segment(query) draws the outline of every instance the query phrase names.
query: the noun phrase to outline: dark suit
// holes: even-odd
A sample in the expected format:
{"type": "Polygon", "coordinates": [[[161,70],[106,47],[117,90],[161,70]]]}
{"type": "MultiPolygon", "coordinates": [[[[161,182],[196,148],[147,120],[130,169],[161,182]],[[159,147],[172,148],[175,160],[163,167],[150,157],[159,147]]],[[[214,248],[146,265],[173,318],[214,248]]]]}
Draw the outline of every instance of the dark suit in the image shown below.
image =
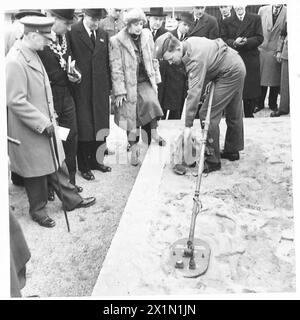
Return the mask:
{"type": "MultiPolygon", "coordinates": [[[[157,85],[158,87],[158,97],[160,102],[160,104],[163,99],[164,91],[163,86],[163,82],[166,77],[166,69],[168,64],[167,61],[159,61],[160,72],[161,76],[162,82],[157,85]]],[[[165,33],[169,31],[162,26],[158,29],[153,37],[153,41],[155,42],[157,38],[164,34],[165,33]]],[[[151,31],[149,24],[149,22],[146,26],[146,28],[147,28],[151,31]]]]}
{"type": "Polygon", "coordinates": [[[218,25],[217,20],[216,18],[206,13],[204,13],[204,14],[199,20],[190,30],[188,34],[188,37],[196,36],[199,37],[205,37],[209,39],[215,39],[219,37],[219,29],[218,25]]]}
{"type": "MultiPolygon", "coordinates": [[[[170,110],[169,119],[180,119],[185,99],[187,92],[187,78],[184,66],[183,64],[179,65],[172,64],[170,65],[166,60],[164,77],[162,79],[162,93],[160,97],[160,103],[165,114],[167,110],[170,110]]],[[[178,39],[177,29],[170,32],[178,39]]]]}
{"type": "Polygon", "coordinates": [[[224,20],[222,24],[221,37],[227,44],[239,52],[245,64],[247,73],[245,80],[243,93],[244,111],[246,117],[253,117],[253,112],[255,105],[255,100],[260,97],[261,93],[260,82],[260,63],[258,46],[263,42],[263,37],[261,19],[257,14],[246,13],[242,22],[236,15],[234,15],[224,20]],[[242,46],[235,46],[234,42],[237,37],[247,37],[247,43],[242,46]]]}
{"type": "MultiPolygon", "coordinates": [[[[153,37],[154,42],[155,42],[157,38],[167,32],[169,31],[162,26],[155,32],[155,35],[153,37]]],[[[150,28],[149,22],[146,26],[146,28],[150,29],[151,33],[153,31],[150,28]]]]}
{"type": "Polygon", "coordinates": [[[76,64],[82,75],[82,79],[80,83],[74,85],[74,96],[76,107],[78,126],[78,169],[82,172],[87,172],[98,163],[102,163],[106,147],[103,143],[106,137],[109,133],[109,96],[111,87],[109,61],[108,48],[108,34],[103,30],[99,28],[96,32],[95,47],[81,20],[72,26],[70,33],[71,43],[73,58],[76,60],[76,64]],[[96,160],[96,154],[101,157],[96,160]],[[101,144],[102,144],[100,152],[98,149],[101,144]]]}
{"type": "MultiPolygon", "coordinates": [[[[63,142],[64,149],[66,158],[65,159],[69,174],[71,183],[75,184],[76,165],[76,161],[78,137],[76,114],[74,101],[70,89],[70,83],[67,76],[67,71],[60,66],[59,59],[59,55],[55,53],[47,45],[43,51],[39,51],[38,53],[43,63],[49,78],[52,91],[54,107],[58,117],[58,124],[71,130],[70,131],[67,140],[63,142]]],[[[67,45],[67,50],[63,57],[67,62],[69,56],[72,56],[68,37],[66,37],[67,45]]]]}

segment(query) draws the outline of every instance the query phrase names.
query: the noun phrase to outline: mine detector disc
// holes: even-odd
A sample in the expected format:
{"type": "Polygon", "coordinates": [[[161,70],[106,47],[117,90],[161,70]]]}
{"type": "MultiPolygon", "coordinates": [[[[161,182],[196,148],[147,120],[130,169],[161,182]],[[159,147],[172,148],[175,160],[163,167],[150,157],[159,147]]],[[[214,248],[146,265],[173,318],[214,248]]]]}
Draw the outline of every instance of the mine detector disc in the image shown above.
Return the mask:
{"type": "Polygon", "coordinates": [[[194,269],[190,269],[190,263],[191,257],[185,255],[185,251],[187,247],[188,238],[178,239],[171,247],[170,258],[169,264],[185,277],[190,278],[197,277],[203,275],[207,271],[209,264],[211,250],[208,244],[204,241],[200,239],[195,238],[193,244],[194,242],[194,269]]]}

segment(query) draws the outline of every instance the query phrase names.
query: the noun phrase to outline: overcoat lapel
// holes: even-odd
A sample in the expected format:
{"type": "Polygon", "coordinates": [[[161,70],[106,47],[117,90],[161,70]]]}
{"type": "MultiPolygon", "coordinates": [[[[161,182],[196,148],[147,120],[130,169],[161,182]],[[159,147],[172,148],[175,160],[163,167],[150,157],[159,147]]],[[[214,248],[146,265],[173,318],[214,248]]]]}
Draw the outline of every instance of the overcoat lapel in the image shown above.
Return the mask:
{"type": "MultiPolygon", "coordinates": [[[[246,13],[243,20],[239,25],[239,27],[237,31],[237,37],[241,35],[248,27],[251,23],[251,19],[249,19],[249,15],[246,13]]],[[[237,16],[236,19],[238,20],[237,16]]]]}
{"type": "Polygon", "coordinates": [[[203,23],[200,24],[198,20],[198,22],[194,29],[192,30],[192,34],[196,33],[197,32],[206,26],[206,25],[208,21],[208,18],[205,14],[202,19],[203,19],[203,23]]]}
{"type": "MultiPolygon", "coordinates": [[[[279,27],[281,23],[284,15],[284,7],[282,7],[280,12],[274,25],[273,26],[272,31],[278,27],[278,25],[279,27]]],[[[272,13],[271,16],[272,18],[272,13]]]]}
{"type": "Polygon", "coordinates": [[[96,37],[95,48],[93,54],[94,56],[97,55],[97,54],[105,44],[105,39],[104,39],[98,29],[96,32],[96,37]]]}
{"type": "Polygon", "coordinates": [[[124,29],[120,31],[118,38],[120,42],[127,50],[132,56],[135,60],[136,58],[136,54],[135,54],[133,46],[129,37],[125,35],[125,29],[124,29]]]}
{"type": "Polygon", "coordinates": [[[36,70],[42,74],[44,74],[42,67],[42,65],[39,61],[38,59],[39,59],[38,55],[32,51],[28,48],[23,45],[21,45],[20,48],[23,55],[25,59],[27,64],[32,68],[36,70]]]}
{"type": "Polygon", "coordinates": [[[81,27],[78,30],[78,35],[79,37],[91,51],[94,51],[94,48],[91,40],[87,32],[84,27],[82,20],[79,26],[81,27]]]}

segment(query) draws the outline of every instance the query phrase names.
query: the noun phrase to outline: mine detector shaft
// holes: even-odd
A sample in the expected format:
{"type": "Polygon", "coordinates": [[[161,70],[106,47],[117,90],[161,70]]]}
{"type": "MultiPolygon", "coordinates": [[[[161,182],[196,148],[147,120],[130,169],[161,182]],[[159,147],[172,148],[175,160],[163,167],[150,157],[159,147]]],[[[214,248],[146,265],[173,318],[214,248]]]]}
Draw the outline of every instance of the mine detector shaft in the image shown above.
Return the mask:
{"type": "Polygon", "coordinates": [[[194,250],[194,239],[195,227],[196,219],[198,214],[202,208],[202,204],[200,198],[200,190],[202,178],[202,175],[204,167],[204,160],[206,144],[208,131],[210,123],[210,119],[212,102],[214,91],[214,84],[215,83],[211,82],[206,90],[206,95],[209,90],[209,99],[207,112],[206,117],[204,123],[203,122],[204,127],[202,131],[202,136],[200,142],[200,157],[198,167],[198,173],[196,183],[196,187],[193,199],[193,206],[191,222],[189,236],[187,243],[187,247],[184,252],[184,256],[190,257],[189,265],[190,269],[195,269],[194,250]]]}
{"type": "Polygon", "coordinates": [[[215,86],[214,82],[210,82],[206,87],[205,96],[209,93],[208,107],[205,121],[201,124],[202,132],[200,147],[200,157],[198,167],[198,172],[195,191],[193,199],[193,207],[189,235],[188,239],[186,238],[178,240],[171,246],[171,262],[175,268],[181,271],[185,277],[196,277],[205,273],[208,267],[210,255],[210,246],[203,240],[194,238],[196,219],[198,214],[202,208],[202,204],[200,198],[200,189],[204,164],[204,160],[207,137],[210,121],[212,102],[215,86]]]}

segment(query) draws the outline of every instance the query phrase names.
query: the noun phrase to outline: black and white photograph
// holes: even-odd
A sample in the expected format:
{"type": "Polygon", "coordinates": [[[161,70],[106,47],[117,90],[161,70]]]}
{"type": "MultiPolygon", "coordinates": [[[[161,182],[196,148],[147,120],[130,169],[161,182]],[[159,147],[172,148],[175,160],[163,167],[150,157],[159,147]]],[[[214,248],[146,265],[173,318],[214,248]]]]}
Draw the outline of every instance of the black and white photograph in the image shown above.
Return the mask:
{"type": "Polygon", "coordinates": [[[35,299],[60,298],[87,298],[178,297],[199,299],[216,295],[248,298],[296,295],[297,224],[299,163],[297,138],[300,70],[297,6],[293,0],[280,3],[253,1],[158,1],[126,2],[76,1],[8,4],[2,9],[1,100],[4,117],[1,124],[1,171],[3,206],[1,217],[1,272],[7,288],[4,298],[35,299]]]}

